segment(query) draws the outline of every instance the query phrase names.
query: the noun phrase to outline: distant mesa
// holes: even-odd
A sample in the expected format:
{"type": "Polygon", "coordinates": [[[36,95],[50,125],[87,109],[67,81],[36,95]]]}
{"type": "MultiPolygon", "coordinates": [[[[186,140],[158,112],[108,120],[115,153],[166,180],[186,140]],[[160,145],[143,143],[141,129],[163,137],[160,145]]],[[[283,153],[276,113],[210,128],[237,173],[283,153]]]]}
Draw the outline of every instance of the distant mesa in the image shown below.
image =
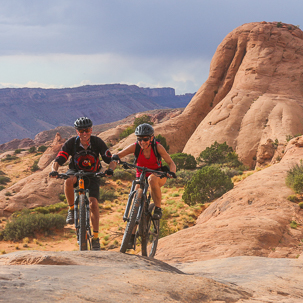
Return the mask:
{"type": "Polygon", "coordinates": [[[114,122],[124,118],[132,114],[149,110],[168,108],[184,108],[189,102],[194,94],[176,95],[174,88],[141,88],[135,85],[113,84],[99,85],[85,86],[73,88],[55,89],[27,88],[12,88],[0,89],[0,126],[2,131],[0,137],[0,144],[8,142],[14,139],[33,138],[40,132],[53,129],[59,126],[72,126],[75,119],[81,116],[88,116],[93,120],[95,125],[114,122]]]}

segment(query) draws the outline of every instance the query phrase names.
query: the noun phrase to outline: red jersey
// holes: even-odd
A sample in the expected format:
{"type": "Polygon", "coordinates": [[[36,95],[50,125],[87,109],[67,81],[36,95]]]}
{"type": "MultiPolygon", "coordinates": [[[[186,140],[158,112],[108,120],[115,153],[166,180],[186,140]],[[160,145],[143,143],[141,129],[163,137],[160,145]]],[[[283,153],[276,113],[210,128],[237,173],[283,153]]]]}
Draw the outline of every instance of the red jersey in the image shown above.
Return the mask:
{"type": "MultiPolygon", "coordinates": [[[[152,148],[151,147],[151,151],[150,158],[148,159],[144,156],[143,151],[144,150],[140,149],[139,155],[137,159],[137,165],[143,167],[144,167],[155,170],[161,167],[161,162],[159,162],[152,148]]],[[[136,178],[140,177],[141,173],[137,168],[136,178]]],[[[152,173],[147,173],[146,176],[148,176],[152,173]]],[[[134,144],[138,144],[137,142],[134,144]]],[[[158,144],[158,142],[155,143],[158,144]]],[[[157,146],[156,147],[157,149],[157,146]]]]}

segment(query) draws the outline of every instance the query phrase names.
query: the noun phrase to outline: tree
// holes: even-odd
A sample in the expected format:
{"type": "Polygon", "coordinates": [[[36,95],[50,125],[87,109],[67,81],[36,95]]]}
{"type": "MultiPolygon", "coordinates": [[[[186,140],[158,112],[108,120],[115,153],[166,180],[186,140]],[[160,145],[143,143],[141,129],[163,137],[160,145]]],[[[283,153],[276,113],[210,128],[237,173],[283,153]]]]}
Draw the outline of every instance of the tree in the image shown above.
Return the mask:
{"type": "Polygon", "coordinates": [[[222,143],[224,144],[219,144],[216,140],[215,143],[208,147],[203,151],[202,151],[197,159],[198,162],[204,162],[208,165],[214,164],[217,163],[223,163],[226,161],[226,157],[229,153],[233,152],[233,149],[226,144],[226,142],[222,143]]]}
{"type": "Polygon", "coordinates": [[[149,125],[153,125],[153,122],[151,122],[151,117],[147,115],[143,115],[143,116],[136,118],[135,118],[134,122],[134,126],[135,128],[141,124],[146,123],[151,124],[149,125]]]}
{"type": "Polygon", "coordinates": [[[168,153],[169,149],[169,146],[166,141],[166,138],[164,137],[160,134],[156,136],[155,135],[155,139],[159,142],[160,142],[161,145],[165,148],[168,153]]]}
{"type": "Polygon", "coordinates": [[[233,188],[233,184],[230,178],[218,168],[210,166],[205,166],[194,174],[191,180],[186,184],[184,192],[182,197],[186,204],[190,205],[194,205],[197,203],[204,203],[212,200],[223,195],[226,192],[233,188]]]}
{"type": "Polygon", "coordinates": [[[177,154],[172,154],[171,157],[175,164],[176,164],[177,170],[184,169],[195,169],[197,164],[197,163],[195,159],[192,155],[184,153],[175,153],[177,154]]]}

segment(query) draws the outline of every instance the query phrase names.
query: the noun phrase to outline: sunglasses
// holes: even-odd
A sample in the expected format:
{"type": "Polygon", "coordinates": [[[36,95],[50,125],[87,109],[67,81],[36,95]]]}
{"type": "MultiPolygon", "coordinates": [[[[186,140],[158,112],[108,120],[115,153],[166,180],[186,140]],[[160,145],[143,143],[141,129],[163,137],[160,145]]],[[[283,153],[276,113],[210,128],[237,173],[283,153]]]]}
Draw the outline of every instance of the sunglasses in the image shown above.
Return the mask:
{"type": "Polygon", "coordinates": [[[142,141],[146,142],[150,141],[151,138],[149,137],[145,138],[147,137],[143,138],[137,138],[137,141],[141,142],[142,141]]]}
{"type": "Polygon", "coordinates": [[[84,133],[89,133],[91,130],[91,128],[86,128],[88,129],[79,129],[78,132],[82,134],[82,133],[86,132],[84,133]]]}

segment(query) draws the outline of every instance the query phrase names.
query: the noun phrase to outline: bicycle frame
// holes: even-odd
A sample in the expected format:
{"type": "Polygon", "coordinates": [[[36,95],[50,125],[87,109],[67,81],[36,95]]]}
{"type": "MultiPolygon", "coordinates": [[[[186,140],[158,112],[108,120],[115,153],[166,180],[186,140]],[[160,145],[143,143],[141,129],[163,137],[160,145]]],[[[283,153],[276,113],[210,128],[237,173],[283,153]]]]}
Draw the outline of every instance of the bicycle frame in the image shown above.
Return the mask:
{"type": "Polygon", "coordinates": [[[74,220],[77,237],[77,242],[78,240],[80,250],[87,250],[87,242],[88,240],[91,250],[91,237],[92,239],[90,220],[90,214],[89,193],[89,189],[85,189],[84,181],[84,177],[102,177],[106,175],[103,173],[94,173],[88,172],[80,171],[71,175],[63,174],[59,174],[58,177],[66,180],[72,176],[78,177],[78,188],[74,189],[75,198],[74,201],[74,220]],[[85,211],[85,218],[82,216],[85,211]]]}
{"type": "Polygon", "coordinates": [[[163,175],[163,172],[161,172],[149,169],[145,167],[141,167],[123,162],[121,162],[125,165],[130,166],[137,168],[142,169],[142,171],[139,180],[133,180],[132,185],[128,199],[125,211],[123,217],[124,222],[129,220],[128,218],[132,199],[136,192],[135,188],[138,183],[143,190],[143,195],[144,199],[142,199],[141,204],[139,208],[136,220],[136,225],[140,221],[143,209],[144,204],[144,200],[147,199],[147,194],[149,186],[148,181],[147,183],[146,173],[149,172],[157,173],[163,175]]]}
{"type": "MultiPolygon", "coordinates": [[[[127,223],[121,245],[120,252],[125,253],[128,248],[129,250],[129,241],[136,228],[135,239],[139,236],[141,239],[141,251],[143,256],[154,257],[156,250],[159,234],[159,220],[153,219],[152,213],[155,207],[153,203],[150,203],[151,196],[148,192],[149,184],[146,177],[146,173],[150,172],[158,175],[162,178],[167,176],[167,173],[161,171],[157,171],[124,162],[120,162],[125,169],[130,168],[138,168],[141,172],[140,178],[133,181],[132,184],[123,218],[127,223]],[[149,253],[148,248],[151,243],[151,249],[149,253]]],[[[131,248],[135,249],[136,245],[134,240],[134,246],[131,248]]]]}

